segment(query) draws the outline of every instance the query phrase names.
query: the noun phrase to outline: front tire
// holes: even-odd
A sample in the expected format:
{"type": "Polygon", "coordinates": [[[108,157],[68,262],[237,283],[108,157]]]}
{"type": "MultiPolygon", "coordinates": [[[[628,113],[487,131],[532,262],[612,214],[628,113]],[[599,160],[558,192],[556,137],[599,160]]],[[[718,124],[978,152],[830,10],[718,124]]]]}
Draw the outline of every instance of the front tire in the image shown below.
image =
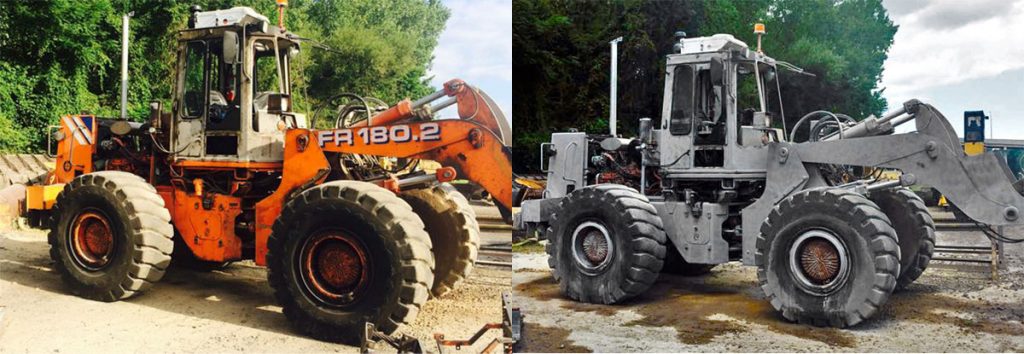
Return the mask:
{"type": "Polygon", "coordinates": [[[759,283],[771,305],[788,320],[800,323],[841,328],[855,325],[872,316],[885,304],[896,285],[896,279],[900,269],[900,256],[896,233],[889,220],[879,207],[865,197],[849,191],[832,189],[803,191],[785,199],[773,209],[762,226],[757,242],[756,264],[759,283]]]}
{"type": "Polygon", "coordinates": [[[655,281],[663,266],[666,238],[660,217],[647,198],[631,188],[613,184],[602,184],[577,190],[562,199],[556,214],[552,216],[546,237],[550,241],[546,247],[553,275],[565,296],[583,302],[610,304],[623,301],[646,291],[655,281]]]}
{"type": "Polygon", "coordinates": [[[920,277],[927,267],[933,254],[935,241],[934,223],[923,200],[910,190],[905,188],[896,189],[872,193],[870,199],[877,204],[890,220],[898,236],[901,259],[901,265],[896,287],[897,291],[904,289],[920,277]]]}
{"type": "Polygon", "coordinates": [[[406,203],[392,193],[374,184],[355,181],[334,181],[310,188],[288,202],[274,225],[268,244],[267,262],[269,282],[284,313],[296,329],[318,339],[337,342],[356,343],[362,335],[365,322],[372,322],[381,332],[393,334],[399,326],[414,320],[427,298],[433,279],[434,260],[431,254],[431,242],[420,219],[406,203]]]}
{"type": "Polygon", "coordinates": [[[431,292],[434,297],[440,297],[452,290],[460,282],[469,276],[477,258],[480,240],[480,232],[475,213],[466,197],[448,184],[405,192],[401,196],[421,218],[431,239],[435,263],[434,276],[431,292]]]}
{"type": "Polygon", "coordinates": [[[63,279],[77,295],[94,300],[110,302],[128,298],[144,291],[161,279],[171,259],[173,228],[170,223],[170,215],[157,191],[139,176],[119,171],[103,171],[86,174],[73,179],[58,196],[52,212],[53,218],[49,235],[50,255],[63,279]]]}

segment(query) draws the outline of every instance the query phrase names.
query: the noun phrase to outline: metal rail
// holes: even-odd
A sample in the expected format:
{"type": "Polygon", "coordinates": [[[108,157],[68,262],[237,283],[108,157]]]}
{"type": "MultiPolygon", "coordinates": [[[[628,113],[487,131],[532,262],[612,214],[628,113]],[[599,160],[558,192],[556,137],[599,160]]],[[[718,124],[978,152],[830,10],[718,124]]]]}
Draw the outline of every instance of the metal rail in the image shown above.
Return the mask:
{"type": "MultiPolygon", "coordinates": [[[[999,280],[998,270],[1001,263],[1003,255],[1002,251],[1003,247],[1002,242],[998,242],[990,239],[990,246],[950,245],[935,244],[934,255],[944,254],[949,255],[961,254],[983,256],[988,254],[988,258],[961,258],[953,257],[933,256],[930,260],[945,262],[956,263],[989,264],[990,276],[993,281],[999,280]]],[[[942,222],[935,224],[935,231],[942,231],[961,232],[970,231],[982,231],[977,225],[972,223],[960,223],[942,222]]],[[[1003,227],[997,227],[997,232],[1003,234],[1003,227]]]]}

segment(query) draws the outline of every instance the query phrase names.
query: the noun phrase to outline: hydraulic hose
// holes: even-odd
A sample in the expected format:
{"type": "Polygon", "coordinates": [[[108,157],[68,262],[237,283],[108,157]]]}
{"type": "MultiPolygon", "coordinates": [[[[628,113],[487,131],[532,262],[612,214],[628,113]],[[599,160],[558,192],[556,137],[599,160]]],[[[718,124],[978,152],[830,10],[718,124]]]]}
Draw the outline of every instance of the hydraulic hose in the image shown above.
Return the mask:
{"type": "MultiPolygon", "coordinates": [[[[811,112],[805,115],[799,120],[794,124],[793,129],[790,133],[789,140],[791,142],[795,142],[795,138],[800,126],[808,122],[812,118],[823,115],[829,116],[833,118],[838,122],[840,122],[839,116],[831,112],[822,110],[817,111],[811,112]]],[[[848,116],[842,115],[843,117],[849,118],[848,116]]],[[[810,137],[807,139],[810,140],[810,137]]]]}

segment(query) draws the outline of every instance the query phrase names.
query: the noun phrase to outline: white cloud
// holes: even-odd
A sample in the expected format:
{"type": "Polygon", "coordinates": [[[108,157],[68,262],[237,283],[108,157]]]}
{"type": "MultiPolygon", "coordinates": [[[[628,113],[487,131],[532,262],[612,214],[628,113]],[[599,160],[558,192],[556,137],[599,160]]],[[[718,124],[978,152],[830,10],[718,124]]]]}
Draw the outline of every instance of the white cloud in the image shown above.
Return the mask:
{"type": "MultiPolygon", "coordinates": [[[[969,1],[947,0],[882,0],[894,22],[900,26],[886,62],[882,85],[887,88],[884,95],[892,108],[911,98],[918,98],[937,107],[944,114],[958,134],[962,134],[962,113],[969,110],[983,110],[991,116],[989,138],[1024,139],[1024,128],[1016,109],[1024,95],[1024,41],[1024,37],[1014,32],[1017,26],[1024,21],[1024,0],[975,0],[969,1]]],[[[912,125],[900,126],[899,132],[913,130],[912,125]]]]}
{"type": "Polygon", "coordinates": [[[435,57],[429,74],[434,75],[433,84],[438,87],[451,78],[460,78],[478,87],[492,96],[507,116],[511,118],[512,58],[512,9],[511,0],[492,0],[482,1],[460,0],[448,0],[443,3],[451,10],[451,16],[434,52],[435,57]]]}
{"type": "Polygon", "coordinates": [[[931,88],[959,83],[975,79],[995,76],[1008,71],[1024,67],[1024,49],[1020,34],[1015,30],[1024,20],[1024,0],[1010,2],[1003,0],[969,1],[947,0],[908,3],[900,0],[885,0],[885,5],[890,11],[890,15],[900,27],[886,62],[882,83],[891,102],[895,103],[924,93],[931,88]]]}

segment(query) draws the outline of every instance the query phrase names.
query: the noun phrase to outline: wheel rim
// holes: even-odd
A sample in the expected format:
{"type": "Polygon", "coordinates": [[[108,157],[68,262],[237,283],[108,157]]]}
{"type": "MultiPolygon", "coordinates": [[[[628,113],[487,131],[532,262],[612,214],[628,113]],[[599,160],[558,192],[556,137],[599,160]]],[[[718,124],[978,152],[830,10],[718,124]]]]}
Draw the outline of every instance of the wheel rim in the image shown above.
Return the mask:
{"type": "Polygon", "coordinates": [[[329,230],[320,232],[305,241],[300,256],[300,265],[303,283],[307,289],[316,299],[325,304],[336,306],[345,306],[358,301],[370,282],[372,262],[369,255],[363,244],[349,234],[339,230],[329,230]]]}
{"type": "Polygon", "coordinates": [[[97,210],[86,210],[76,216],[70,229],[69,238],[73,257],[77,265],[87,270],[94,271],[99,270],[108,265],[113,257],[115,246],[114,234],[107,217],[97,210]]]}
{"type": "Polygon", "coordinates": [[[791,272],[799,285],[806,290],[815,295],[826,295],[842,287],[849,275],[849,253],[844,243],[830,231],[817,229],[804,232],[792,243],[789,254],[791,272]]]}
{"type": "Polygon", "coordinates": [[[584,272],[588,274],[595,274],[605,269],[614,257],[614,246],[610,234],[605,226],[597,222],[591,221],[586,221],[577,226],[572,235],[572,251],[574,259],[584,272]]]}

